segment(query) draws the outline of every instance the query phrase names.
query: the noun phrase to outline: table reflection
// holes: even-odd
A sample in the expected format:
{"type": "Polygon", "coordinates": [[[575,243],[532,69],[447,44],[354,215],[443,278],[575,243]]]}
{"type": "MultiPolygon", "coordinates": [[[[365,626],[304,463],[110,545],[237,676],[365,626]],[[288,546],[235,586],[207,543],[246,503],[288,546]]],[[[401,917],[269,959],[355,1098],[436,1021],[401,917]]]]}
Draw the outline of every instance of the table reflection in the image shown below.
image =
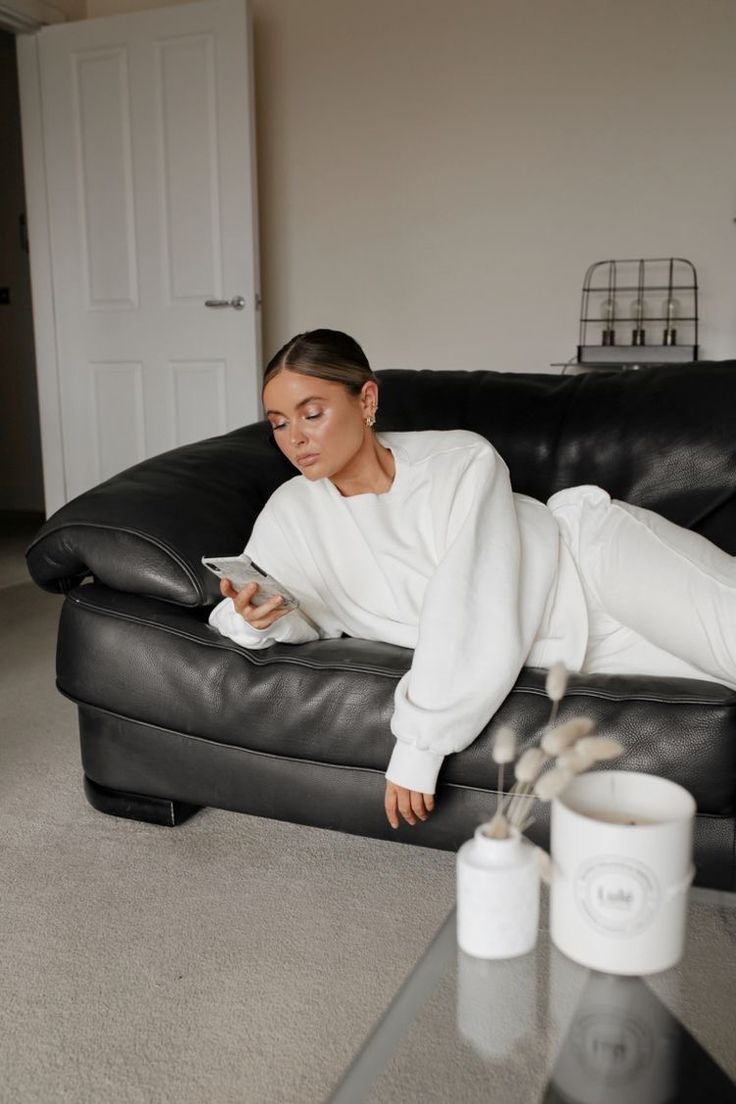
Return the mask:
{"type": "Polygon", "coordinates": [[[665,1104],[676,1099],[678,1084],[678,1060],[680,1048],[680,1024],[641,978],[609,975],[591,972],[574,1013],[573,1018],[554,1067],[546,1100],[593,1102],[605,1104],[665,1104]]]}
{"type": "Polygon", "coordinates": [[[537,956],[534,952],[518,958],[502,960],[486,960],[473,957],[458,949],[457,974],[457,1029],[459,1034],[482,1059],[496,1060],[508,1057],[509,1053],[522,1042],[535,1027],[537,956]]]}
{"type": "MultiPolygon", "coordinates": [[[[546,1084],[538,1098],[546,1104],[675,1104],[686,1101],[705,1100],[710,1104],[736,1104],[736,1085],[661,1000],[644,979],[588,971],[552,948],[550,955],[535,953],[509,960],[481,960],[458,951],[456,1020],[459,1037],[488,1065],[489,1087],[508,1060],[529,1058],[531,1065],[540,1048],[540,1035],[546,1038],[546,1084]]],[[[678,1007],[678,976],[671,970],[665,992],[673,1007],[678,1007]]]]}

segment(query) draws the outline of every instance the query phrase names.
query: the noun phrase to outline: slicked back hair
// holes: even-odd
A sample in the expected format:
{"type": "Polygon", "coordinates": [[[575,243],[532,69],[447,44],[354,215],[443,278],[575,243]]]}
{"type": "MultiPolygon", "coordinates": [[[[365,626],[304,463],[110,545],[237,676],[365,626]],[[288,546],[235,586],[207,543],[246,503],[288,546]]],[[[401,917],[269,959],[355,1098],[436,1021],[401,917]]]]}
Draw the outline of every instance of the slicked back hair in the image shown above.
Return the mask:
{"type": "Polygon", "coordinates": [[[285,369],[307,376],[342,383],[352,395],[359,395],[365,382],[371,380],[378,382],[362,349],[357,341],[344,332],[328,329],[318,329],[293,336],[272,358],[264,370],[263,388],[273,378],[285,369]]]}

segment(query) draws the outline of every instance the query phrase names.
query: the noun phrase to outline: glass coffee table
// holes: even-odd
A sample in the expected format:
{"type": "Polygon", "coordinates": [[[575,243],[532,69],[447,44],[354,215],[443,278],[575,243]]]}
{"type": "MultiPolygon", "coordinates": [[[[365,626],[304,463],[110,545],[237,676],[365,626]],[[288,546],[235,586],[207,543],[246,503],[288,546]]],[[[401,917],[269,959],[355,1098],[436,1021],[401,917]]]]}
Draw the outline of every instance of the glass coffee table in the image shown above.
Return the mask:
{"type": "Polygon", "coordinates": [[[549,940],[546,892],[543,898],[539,941],[534,952],[514,960],[488,961],[471,958],[456,947],[456,911],[452,911],[328,1099],[328,1104],[461,1104],[485,1101],[494,1104],[657,1104],[702,1101],[706,1104],[736,1104],[736,894],[693,888],[690,897],[686,955],[677,967],[647,978],[613,976],[590,971],[563,956],[549,940]]]}

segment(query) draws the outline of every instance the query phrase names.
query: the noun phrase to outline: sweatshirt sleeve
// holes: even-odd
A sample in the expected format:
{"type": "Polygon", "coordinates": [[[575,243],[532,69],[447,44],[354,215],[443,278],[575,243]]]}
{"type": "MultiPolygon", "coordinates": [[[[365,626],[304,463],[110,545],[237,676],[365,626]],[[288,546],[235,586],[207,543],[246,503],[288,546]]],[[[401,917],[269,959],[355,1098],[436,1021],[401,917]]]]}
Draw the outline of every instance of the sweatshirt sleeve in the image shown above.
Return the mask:
{"type": "Polygon", "coordinates": [[[294,556],[273,508],[268,502],[256,521],[253,531],[244,552],[295,595],[300,603],[300,608],[292,611],[277,620],[266,630],[256,630],[236,611],[232,599],[225,598],[210,612],[209,624],[223,635],[250,649],[264,649],[276,643],[300,644],[341,635],[339,628],[331,624],[328,612],[323,608],[306,575],[294,556]]]}
{"type": "Polygon", "coordinates": [[[543,524],[536,540],[527,543],[525,561],[522,567],[522,543],[515,501],[506,464],[489,444],[472,458],[457,481],[448,515],[446,544],[437,567],[427,586],[419,620],[418,639],[411,667],[397,684],[391,727],[397,741],[385,776],[399,786],[429,794],[435,791],[437,777],[445,755],[465,749],[478,735],[510,691],[533,644],[556,568],[558,546],[552,531],[543,524]]]}

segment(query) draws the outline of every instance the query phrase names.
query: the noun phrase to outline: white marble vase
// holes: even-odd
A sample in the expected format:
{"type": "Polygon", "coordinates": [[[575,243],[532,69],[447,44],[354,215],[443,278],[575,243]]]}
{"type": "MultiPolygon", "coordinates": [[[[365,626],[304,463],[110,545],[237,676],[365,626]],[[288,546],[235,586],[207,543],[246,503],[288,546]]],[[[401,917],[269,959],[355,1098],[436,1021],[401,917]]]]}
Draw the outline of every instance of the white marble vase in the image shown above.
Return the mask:
{"type": "Polygon", "coordinates": [[[461,950],[478,958],[493,959],[511,958],[528,953],[535,947],[538,931],[540,882],[534,847],[513,828],[508,839],[488,838],[480,825],[475,831],[474,837],[463,844],[457,853],[457,938],[461,950]]]}

